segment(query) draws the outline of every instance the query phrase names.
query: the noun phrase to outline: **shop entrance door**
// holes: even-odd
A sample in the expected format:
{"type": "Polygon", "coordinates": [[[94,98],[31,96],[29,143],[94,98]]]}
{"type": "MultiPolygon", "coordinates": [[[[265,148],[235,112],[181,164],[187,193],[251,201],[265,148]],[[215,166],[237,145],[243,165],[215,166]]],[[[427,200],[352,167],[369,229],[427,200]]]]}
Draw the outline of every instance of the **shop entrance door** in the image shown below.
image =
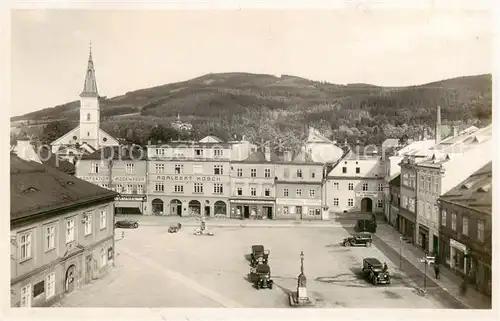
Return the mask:
{"type": "Polygon", "coordinates": [[[249,218],[250,216],[250,211],[249,206],[244,206],[244,218],[249,218]]]}

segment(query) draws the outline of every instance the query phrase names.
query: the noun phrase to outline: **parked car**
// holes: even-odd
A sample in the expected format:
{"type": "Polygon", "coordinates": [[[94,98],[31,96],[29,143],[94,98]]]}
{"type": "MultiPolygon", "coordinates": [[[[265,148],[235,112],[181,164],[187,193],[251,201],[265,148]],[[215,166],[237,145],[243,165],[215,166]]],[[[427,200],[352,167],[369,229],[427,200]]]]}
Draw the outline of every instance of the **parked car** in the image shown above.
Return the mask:
{"type": "Polygon", "coordinates": [[[251,249],[252,250],[251,257],[251,265],[255,267],[256,266],[260,263],[267,264],[270,251],[269,250],[265,250],[263,245],[253,245],[251,249]]]}
{"type": "Polygon", "coordinates": [[[116,221],[114,225],[116,229],[117,228],[138,228],[139,225],[137,221],[129,220],[118,220],[120,221],[116,221]]]}
{"type": "Polygon", "coordinates": [[[377,226],[377,222],[375,220],[361,219],[363,220],[358,220],[356,225],[355,230],[358,232],[365,232],[376,233],[377,226]]]}
{"type": "Polygon", "coordinates": [[[342,242],[345,247],[361,245],[368,247],[371,246],[372,242],[372,237],[370,233],[358,233],[347,237],[343,239],[343,242],[342,242]]]}
{"type": "Polygon", "coordinates": [[[168,230],[168,233],[176,233],[180,230],[182,226],[181,223],[177,223],[176,225],[171,225],[168,230]]]}
{"type": "Polygon", "coordinates": [[[363,258],[363,264],[362,271],[365,277],[367,277],[374,285],[381,284],[390,284],[390,275],[388,271],[384,266],[378,259],[374,258],[363,258]]]}
{"type": "Polygon", "coordinates": [[[436,256],[435,254],[427,253],[426,252],[425,258],[425,262],[429,265],[431,265],[436,263],[436,256]]]}
{"type": "Polygon", "coordinates": [[[271,278],[271,274],[270,267],[266,264],[259,264],[255,267],[251,268],[249,275],[249,278],[254,285],[257,289],[263,289],[267,288],[272,289],[273,285],[273,281],[271,278]]]}

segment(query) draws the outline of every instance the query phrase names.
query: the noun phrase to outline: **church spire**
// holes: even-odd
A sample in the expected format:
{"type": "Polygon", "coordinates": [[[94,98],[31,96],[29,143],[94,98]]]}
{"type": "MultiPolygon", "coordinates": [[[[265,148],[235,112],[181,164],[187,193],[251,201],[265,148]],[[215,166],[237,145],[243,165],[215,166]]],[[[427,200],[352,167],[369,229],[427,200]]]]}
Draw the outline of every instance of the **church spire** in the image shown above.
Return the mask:
{"type": "Polygon", "coordinates": [[[81,94],[80,93],[80,97],[98,97],[98,93],[97,88],[96,79],[93,61],[92,56],[92,52],[91,43],[89,46],[89,55],[88,64],[87,68],[85,81],[83,90],[81,94]]]}

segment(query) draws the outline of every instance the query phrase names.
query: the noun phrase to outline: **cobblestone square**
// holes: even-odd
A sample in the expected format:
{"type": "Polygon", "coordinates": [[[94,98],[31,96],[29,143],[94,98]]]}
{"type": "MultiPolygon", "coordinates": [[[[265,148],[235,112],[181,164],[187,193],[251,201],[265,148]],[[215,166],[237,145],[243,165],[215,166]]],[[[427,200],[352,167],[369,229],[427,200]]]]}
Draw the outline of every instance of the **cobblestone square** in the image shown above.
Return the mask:
{"type": "Polygon", "coordinates": [[[106,276],[80,289],[64,298],[57,306],[98,307],[187,307],[210,308],[216,307],[277,308],[288,307],[288,292],[296,290],[297,276],[300,272],[300,251],[304,251],[308,293],[317,301],[317,307],[333,308],[337,307],[354,308],[444,308],[430,297],[419,296],[413,284],[405,275],[398,272],[397,268],[376,246],[343,248],[338,242],[349,233],[340,226],[324,227],[233,227],[213,228],[214,236],[195,236],[193,227],[185,227],[177,234],[167,234],[168,226],[142,226],[137,229],[116,230],[116,252],[115,265],[106,276]],[[269,263],[275,285],[272,290],[256,290],[246,278],[250,268],[247,258],[252,244],[262,244],[270,250],[269,263]],[[375,257],[388,264],[393,279],[390,285],[374,286],[360,276],[363,257],[375,257]],[[122,230],[126,234],[121,240],[122,230]]]}

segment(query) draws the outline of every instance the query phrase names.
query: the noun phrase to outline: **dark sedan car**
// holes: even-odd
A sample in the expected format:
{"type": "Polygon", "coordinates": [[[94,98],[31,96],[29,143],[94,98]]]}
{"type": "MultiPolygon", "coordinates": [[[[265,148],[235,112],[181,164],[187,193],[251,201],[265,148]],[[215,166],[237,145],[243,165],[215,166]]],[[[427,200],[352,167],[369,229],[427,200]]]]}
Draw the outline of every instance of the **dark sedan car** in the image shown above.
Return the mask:
{"type": "Polygon", "coordinates": [[[137,221],[129,220],[120,220],[115,222],[115,228],[138,228],[139,225],[137,221]]]}

